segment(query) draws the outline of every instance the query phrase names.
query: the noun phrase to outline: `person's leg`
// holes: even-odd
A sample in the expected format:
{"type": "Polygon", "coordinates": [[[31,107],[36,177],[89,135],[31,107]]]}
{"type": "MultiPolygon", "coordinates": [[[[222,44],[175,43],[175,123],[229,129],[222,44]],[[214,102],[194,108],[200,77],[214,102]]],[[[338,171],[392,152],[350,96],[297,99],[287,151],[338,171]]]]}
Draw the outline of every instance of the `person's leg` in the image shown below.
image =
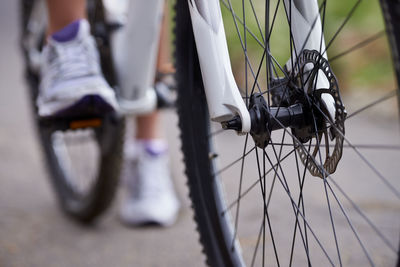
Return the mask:
{"type": "Polygon", "coordinates": [[[161,137],[159,126],[159,114],[158,110],[153,112],[145,115],[141,115],[136,118],[136,134],[137,135],[132,138],[139,140],[147,140],[160,139],[161,137]]]}
{"type": "MultiPolygon", "coordinates": [[[[169,20],[167,8],[166,4],[160,34],[159,48],[158,53],[156,69],[160,72],[166,73],[174,71],[171,62],[170,38],[169,31],[169,20]]],[[[159,123],[159,111],[152,112],[154,113],[138,116],[137,116],[136,120],[137,130],[136,135],[136,139],[142,140],[151,139],[158,139],[161,137],[158,125],[159,123]]]]}
{"type": "MultiPolygon", "coordinates": [[[[179,202],[175,194],[171,178],[168,155],[167,151],[168,145],[160,133],[159,124],[160,113],[156,111],[149,114],[139,116],[134,119],[136,123],[136,135],[130,136],[125,147],[126,156],[124,173],[125,183],[125,188],[128,194],[121,206],[121,219],[126,223],[132,225],[138,225],[151,222],[166,226],[171,225],[176,219],[179,208],[179,202]]],[[[162,24],[157,64],[157,71],[165,72],[169,72],[173,71],[172,65],[170,59],[169,41],[167,19],[165,14],[162,24]]]]}
{"type": "Polygon", "coordinates": [[[48,12],[49,23],[48,28],[48,34],[50,35],[60,30],[72,22],[86,17],[86,0],[47,0],[48,12]]]}

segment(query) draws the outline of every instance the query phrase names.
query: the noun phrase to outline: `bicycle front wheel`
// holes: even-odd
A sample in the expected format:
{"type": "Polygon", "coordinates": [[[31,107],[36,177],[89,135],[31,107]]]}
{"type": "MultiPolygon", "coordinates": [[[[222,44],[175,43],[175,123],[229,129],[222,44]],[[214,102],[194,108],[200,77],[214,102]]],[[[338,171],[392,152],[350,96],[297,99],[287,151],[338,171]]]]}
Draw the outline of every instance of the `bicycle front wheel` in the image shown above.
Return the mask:
{"type": "Polygon", "coordinates": [[[307,132],[300,132],[293,128],[285,128],[272,132],[265,149],[256,144],[250,134],[239,137],[236,133],[222,130],[219,124],[210,121],[194,39],[186,0],[178,0],[176,7],[176,52],[179,123],[189,188],[201,241],[210,266],[394,266],[399,258],[400,198],[400,186],[399,171],[400,147],[398,95],[399,59],[398,41],[400,34],[395,25],[400,18],[399,5],[393,1],[350,1],[346,2],[318,1],[319,18],[321,22],[321,40],[325,40],[325,45],[313,51],[299,48],[294,36],[301,36],[306,40],[309,32],[294,32],[291,18],[307,1],[224,1],[220,2],[235,79],[249,108],[251,96],[262,95],[270,107],[283,108],[296,101],[308,101],[313,108],[310,117],[312,125],[307,132]],[[315,105],[316,77],[325,76],[336,105],[336,114],[331,120],[321,105],[315,105]],[[285,98],[291,88],[301,88],[302,97],[285,98]],[[281,95],[273,91],[283,87],[281,95]]]}

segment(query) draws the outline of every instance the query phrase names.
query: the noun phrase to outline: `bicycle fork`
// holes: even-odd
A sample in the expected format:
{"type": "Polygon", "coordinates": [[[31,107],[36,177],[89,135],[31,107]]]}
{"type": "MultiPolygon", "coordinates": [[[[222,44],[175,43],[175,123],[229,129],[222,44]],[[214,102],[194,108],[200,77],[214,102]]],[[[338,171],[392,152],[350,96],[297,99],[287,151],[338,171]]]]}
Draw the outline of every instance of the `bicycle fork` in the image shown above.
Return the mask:
{"type": "MultiPolygon", "coordinates": [[[[203,80],[211,120],[222,123],[226,123],[236,117],[240,119],[238,132],[247,133],[251,131],[252,127],[252,118],[244,102],[234,78],[231,66],[219,1],[195,0],[188,0],[194,34],[203,80]]],[[[325,43],[322,33],[322,27],[317,0],[284,0],[286,13],[291,22],[292,34],[294,45],[297,51],[292,51],[292,57],[296,58],[295,53],[299,54],[304,49],[323,51],[323,56],[327,58],[325,51],[325,43]],[[289,7],[291,10],[289,18],[289,7]]],[[[318,88],[328,88],[325,80],[317,79],[318,88]]],[[[292,60],[288,59],[286,66],[289,70],[292,68],[291,64],[292,60]]],[[[333,102],[330,98],[327,102],[333,102]]]]}

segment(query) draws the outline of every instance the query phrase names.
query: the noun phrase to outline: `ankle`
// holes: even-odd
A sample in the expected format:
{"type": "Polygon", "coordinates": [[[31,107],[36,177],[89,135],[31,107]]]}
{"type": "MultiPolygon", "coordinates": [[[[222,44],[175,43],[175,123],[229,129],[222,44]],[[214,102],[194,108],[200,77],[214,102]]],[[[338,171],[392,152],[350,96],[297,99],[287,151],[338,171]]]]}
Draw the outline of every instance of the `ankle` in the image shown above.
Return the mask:
{"type": "Polygon", "coordinates": [[[168,151],[168,144],[164,139],[158,138],[154,138],[156,139],[137,139],[133,140],[133,139],[126,141],[124,150],[125,156],[129,159],[134,159],[138,158],[141,154],[145,153],[150,156],[153,157],[158,157],[163,155],[167,153],[168,151]]]}
{"type": "Polygon", "coordinates": [[[80,20],[76,20],[70,23],[64,27],[55,32],[50,35],[52,39],[53,39],[58,42],[67,42],[72,40],[75,39],[78,33],[80,25],[81,20],[79,19],[80,20]]]}

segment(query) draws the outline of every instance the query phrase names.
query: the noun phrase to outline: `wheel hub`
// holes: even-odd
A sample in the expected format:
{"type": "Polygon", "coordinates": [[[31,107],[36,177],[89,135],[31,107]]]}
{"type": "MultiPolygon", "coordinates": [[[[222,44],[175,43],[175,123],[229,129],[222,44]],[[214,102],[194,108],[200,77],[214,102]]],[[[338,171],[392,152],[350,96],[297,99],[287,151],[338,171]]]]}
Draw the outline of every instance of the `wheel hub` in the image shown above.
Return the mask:
{"type": "MultiPolygon", "coordinates": [[[[254,94],[250,97],[249,110],[251,121],[251,129],[250,133],[256,145],[261,148],[265,148],[270,143],[272,131],[285,128],[291,128],[292,135],[299,141],[296,148],[302,162],[307,168],[311,174],[322,178],[334,172],[342,155],[344,136],[344,123],[346,116],[346,111],[341,100],[337,81],[326,59],[316,51],[305,50],[299,55],[296,67],[286,73],[286,77],[273,80],[270,85],[271,106],[267,104],[263,94],[259,93],[254,94]],[[306,147],[305,143],[309,143],[309,150],[306,147]]],[[[240,116],[236,116],[235,118],[222,124],[223,128],[241,130],[240,116]]]]}

